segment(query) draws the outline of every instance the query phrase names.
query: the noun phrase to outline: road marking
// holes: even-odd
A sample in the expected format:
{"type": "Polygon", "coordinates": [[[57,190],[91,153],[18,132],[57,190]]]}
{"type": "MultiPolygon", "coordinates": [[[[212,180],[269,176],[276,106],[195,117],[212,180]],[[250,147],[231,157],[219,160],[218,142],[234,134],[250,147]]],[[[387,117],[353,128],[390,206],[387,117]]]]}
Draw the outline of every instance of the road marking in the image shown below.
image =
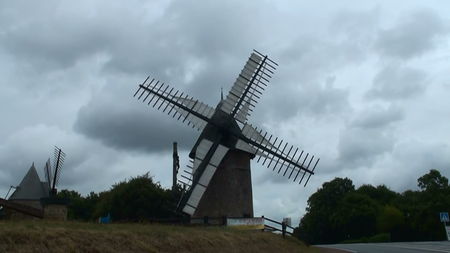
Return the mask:
{"type": "Polygon", "coordinates": [[[321,248],[336,249],[336,250],[343,251],[351,253],[358,253],[358,251],[356,251],[348,249],[336,247],[323,246],[323,245],[321,246],[316,246],[314,247],[321,248]]]}
{"type": "Polygon", "coordinates": [[[409,249],[422,250],[430,251],[432,252],[449,253],[450,251],[450,250],[442,250],[426,248],[418,247],[414,247],[398,246],[394,246],[393,244],[393,247],[409,249]]]}
{"type": "Polygon", "coordinates": [[[367,243],[369,244],[363,243],[357,243],[353,244],[349,244],[340,246],[341,245],[326,246],[328,245],[317,245],[317,247],[328,248],[330,248],[345,251],[351,253],[358,253],[358,251],[342,248],[341,247],[349,246],[353,245],[357,246],[358,245],[368,245],[378,247],[397,248],[401,248],[413,250],[421,250],[429,252],[448,253],[450,253],[450,248],[446,248],[450,245],[446,244],[435,244],[431,245],[415,244],[414,243],[410,246],[398,243],[367,243]],[[443,249],[439,249],[427,248],[427,246],[430,247],[428,246],[446,247],[443,249]]]}

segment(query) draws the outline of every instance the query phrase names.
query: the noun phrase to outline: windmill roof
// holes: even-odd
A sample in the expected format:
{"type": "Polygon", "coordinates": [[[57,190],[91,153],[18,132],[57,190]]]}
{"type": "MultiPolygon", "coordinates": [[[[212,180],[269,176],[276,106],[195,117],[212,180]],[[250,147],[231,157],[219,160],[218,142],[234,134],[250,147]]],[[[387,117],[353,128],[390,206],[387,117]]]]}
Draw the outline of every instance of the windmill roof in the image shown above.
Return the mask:
{"type": "Polygon", "coordinates": [[[34,162],[22,180],[18,187],[10,197],[9,200],[38,200],[41,198],[48,197],[49,195],[48,187],[45,182],[41,182],[35,167],[34,162]]]}

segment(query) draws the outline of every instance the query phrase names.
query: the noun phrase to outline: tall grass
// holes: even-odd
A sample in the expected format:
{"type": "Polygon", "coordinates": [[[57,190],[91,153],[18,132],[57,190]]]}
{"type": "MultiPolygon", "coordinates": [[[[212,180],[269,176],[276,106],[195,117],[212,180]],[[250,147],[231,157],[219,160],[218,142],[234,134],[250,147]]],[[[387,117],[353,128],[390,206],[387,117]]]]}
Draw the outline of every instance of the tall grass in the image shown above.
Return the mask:
{"type": "Polygon", "coordinates": [[[110,224],[106,225],[92,223],[70,222],[26,221],[17,222],[7,221],[0,221],[0,252],[281,252],[318,252],[317,249],[307,247],[295,238],[289,238],[283,239],[280,235],[259,231],[249,231],[235,230],[222,227],[196,227],[150,224],[110,224]]]}

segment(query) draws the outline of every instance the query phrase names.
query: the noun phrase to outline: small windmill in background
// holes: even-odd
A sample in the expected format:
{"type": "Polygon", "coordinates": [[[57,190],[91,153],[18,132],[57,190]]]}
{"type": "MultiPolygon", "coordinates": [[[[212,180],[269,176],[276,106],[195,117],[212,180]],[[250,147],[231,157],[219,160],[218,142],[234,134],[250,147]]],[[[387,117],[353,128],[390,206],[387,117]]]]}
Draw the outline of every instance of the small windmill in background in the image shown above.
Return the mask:
{"type": "Polygon", "coordinates": [[[46,179],[50,197],[55,197],[57,194],[57,190],[56,188],[58,185],[61,173],[65,159],[66,154],[62,151],[62,149],[56,146],[55,145],[53,161],[54,167],[52,168],[51,162],[50,158],[48,159],[44,168],[45,176],[46,179]]]}
{"type": "Polygon", "coordinates": [[[45,180],[41,181],[35,167],[34,162],[17,187],[8,200],[0,198],[0,203],[12,211],[8,211],[8,216],[14,215],[13,211],[18,212],[22,214],[39,218],[49,219],[66,220],[68,211],[66,206],[70,201],[66,198],[57,198],[57,188],[65,158],[65,154],[60,148],[55,147],[54,152],[53,167],[49,158],[44,167],[45,180]]]}

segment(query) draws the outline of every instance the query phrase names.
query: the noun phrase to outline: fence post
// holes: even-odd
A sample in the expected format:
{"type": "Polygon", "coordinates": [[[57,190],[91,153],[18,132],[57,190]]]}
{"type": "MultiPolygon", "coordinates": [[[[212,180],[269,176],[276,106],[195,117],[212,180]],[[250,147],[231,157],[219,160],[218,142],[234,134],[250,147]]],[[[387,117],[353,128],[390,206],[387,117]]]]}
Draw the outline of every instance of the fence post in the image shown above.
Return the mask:
{"type": "Polygon", "coordinates": [[[262,230],[264,233],[265,229],[265,219],[264,215],[260,216],[262,217],[264,224],[264,226],[262,230]]]}

